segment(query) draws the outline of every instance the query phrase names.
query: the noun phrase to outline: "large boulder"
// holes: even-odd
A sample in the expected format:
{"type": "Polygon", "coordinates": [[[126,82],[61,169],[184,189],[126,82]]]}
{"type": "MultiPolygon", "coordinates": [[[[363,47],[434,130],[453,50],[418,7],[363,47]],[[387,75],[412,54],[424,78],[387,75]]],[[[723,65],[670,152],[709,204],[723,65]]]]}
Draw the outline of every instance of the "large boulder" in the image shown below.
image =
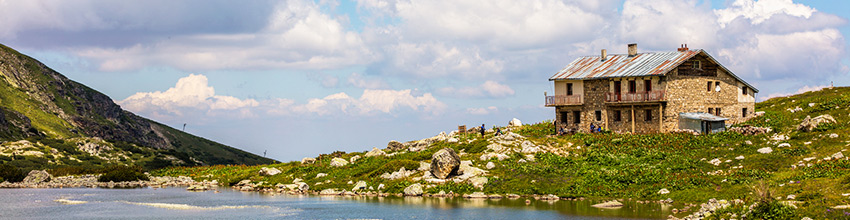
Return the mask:
{"type": "Polygon", "coordinates": [[[391,151],[395,151],[405,149],[405,145],[397,141],[393,140],[391,140],[387,145],[387,149],[391,151]]]}
{"type": "Polygon", "coordinates": [[[407,187],[403,190],[405,196],[418,196],[422,195],[424,191],[422,185],[418,183],[414,184],[413,184],[407,187]]]}
{"type": "Polygon", "coordinates": [[[522,122],[518,119],[517,118],[513,118],[508,124],[508,126],[522,126],[522,122]]]}
{"type": "Polygon", "coordinates": [[[273,168],[262,167],[260,171],[259,170],[259,175],[264,176],[271,176],[276,175],[281,173],[281,171],[279,169],[273,168]]]}
{"type": "Polygon", "coordinates": [[[50,181],[53,178],[51,174],[44,170],[33,170],[28,173],[28,175],[23,179],[22,183],[25,184],[36,184],[50,181]]]}
{"type": "Polygon", "coordinates": [[[350,163],[344,159],[340,158],[336,157],[338,158],[333,158],[331,161],[330,166],[337,167],[338,167],[344,166],[350,163]]]}
{"type": "Polygon", "coordinates": [[[303,164],[312,164],[316,162],[316,159],[311,157],[306,157],[301,160],[302,165],[303,164]]]}
{"type": "Polygon", "coordinates": [[[373,149],[365,154],[365,157],[382,156],[387,154],[382,150],[374,147],[373,147],[373,149]]]}
{"type": "Polygon", "coordinates": [[[366,182],[364,181],[358,181],[352,189],[351,191],[365,190],[368,186],[366,182]]]}
{"type": "Polygon", "coordinates": [[[456,174],[458,169],[460,165],[460,158],[453,149],[449,148],[445,148],[438,151],[432,155],[431,168],[431,173],[436,177],[440,179],[445,179],[452,174],[456,174]]]}
{"type": "Polygon", "coordinates": [[[797,126],[797,129],[803,131],[811,131],[818,127],[821,124],[832,123],[836,123],[836,120],[831,116],[827,114],[823,115],[821,115],[814,118],[811,118],[808,116],[803,120],[801,124],[797,126]]]}

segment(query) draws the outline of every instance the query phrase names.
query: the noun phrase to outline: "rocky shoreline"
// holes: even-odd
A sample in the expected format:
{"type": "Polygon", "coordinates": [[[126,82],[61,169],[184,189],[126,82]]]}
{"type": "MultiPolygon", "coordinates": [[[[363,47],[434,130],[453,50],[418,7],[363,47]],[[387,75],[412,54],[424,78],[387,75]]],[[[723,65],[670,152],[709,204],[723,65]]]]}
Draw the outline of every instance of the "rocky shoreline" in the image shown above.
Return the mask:
{"type": "Polygon", "coordinates": [[[4,182],[0,183],[0,188],[97,188],[128,188],[151,187],[159,188],[160,187],[203,187],[208,189],[219,186],[216,180],[210,181],[195,181],[188,177],[182,176],[176,177],[164,176],[160,177],[154,176],[149,176],[150,180],[146,181],[102,182],[97,181],[99,174],[95,175],[91,174],[56,177],[52,177],[50,174],[43,170],[32,170],[23,181],[14,183],[4,182]]]}

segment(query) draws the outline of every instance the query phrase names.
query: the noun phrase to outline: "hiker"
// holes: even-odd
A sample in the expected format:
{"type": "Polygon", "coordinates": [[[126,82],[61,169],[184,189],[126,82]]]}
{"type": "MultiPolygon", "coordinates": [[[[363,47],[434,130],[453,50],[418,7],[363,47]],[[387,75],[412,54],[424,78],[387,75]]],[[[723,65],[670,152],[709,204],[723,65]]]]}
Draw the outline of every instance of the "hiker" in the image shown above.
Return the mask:
{"type": "Polygon", "coordinates": [[[596,132],[596,128],[594,124],[592,122],[590,125],[590,131],[591,133],[595,133],[596,132]]]}
{"type": "Polygon", "coordinates": [[[501,128],[496,128],[496,132],[495,136],[498,136],[502,134],[501,130],[499,129],[501,128]]]}
{"type": "Polygon", "coordinates": [[[485,126],[483,123],[481,126],[480,132],[482,137],[484,137],[485,133],[485,126]]]}

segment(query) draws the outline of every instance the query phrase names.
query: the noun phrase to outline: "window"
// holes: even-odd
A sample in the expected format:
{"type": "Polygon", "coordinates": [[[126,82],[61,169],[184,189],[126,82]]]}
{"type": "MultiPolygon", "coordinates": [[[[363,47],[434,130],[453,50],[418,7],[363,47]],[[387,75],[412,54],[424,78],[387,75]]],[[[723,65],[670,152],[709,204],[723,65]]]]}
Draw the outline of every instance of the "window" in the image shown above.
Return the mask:
{"type": "Polygon", "coordinates": [[[574,117],[573,123],[575,124],[579,124],[581,121],[581,112],[579,111],[573,111],[573,119],[574,117]]]}
{"type": "Polygon", "coordinates": [[[601,111],[597,110],[596,112],[595,110],[595,115],[596,121],[602,121],[602,115],[601,111]]]}
{"type": "Polygon", "coordinates": [[[717,81],[715,83],[715,91],[719,92],[720,90],[720,83],[721,82],[717,81]]]}
{"type": "Polygon", "coordinates": [[[713,82],[709,81],[707,83],[707,91],[710,91],[708,92],[712,91],[712,83],[713,82]]]}
{"type": "Polygon", "coordinates": [[[566,86],[566,95],[571,96],[569,95],[573,95],[573,84],[571,83],[567,83],[566,86]]]}
{"type": "Polygon", "coordinates": [[[742,93],[743,95],[747,95],[747,91],[748,87],[747,86],[743,86],[742,89],[742,93]]]}
{"type": "Polygon", "coordinates": [[[634,80],[630,80],[629,83],[629,93],[636,93],[636,81],[634,80]]]}
{"type": "Polygon", "coordinates": [[[708,113],[710,114],[714,114],[714,110],[713,112],[714,109],[712,108],[708,108],[708,113]]]}
{"type": "Polygon", "coordinates": [[[621,111],[619,110],[615,110],[614,112],[614,116],[613,120],[616,121],[620,121],[622,120],[621,111]]]}
{"type": "Polygon", "coordinates": [[[651,80],[644,80],[644,87],[646,92],[648,92],[652,90],[651,80]]]}
{"type": "Polygon", "coordinates": [[[715,108],[715,113],[717,116],[721,116],[721,108],[715,108]]]}
{"type": "Polygon", "coordinates": [[[742,117],[746,117],[747,115],[747,108],[742,108],[742,117]]]}
{"type": "Polygon", "coordinates": [[[693,69],[701,69],[701,62],[697,60],[693,61],[693,69]]]}
{"type": "Polygon", "coordinates": [[[650,109],[646,109],[645,112],[645,121],[651,121],[652,119],[652,110],[650,109]]]}

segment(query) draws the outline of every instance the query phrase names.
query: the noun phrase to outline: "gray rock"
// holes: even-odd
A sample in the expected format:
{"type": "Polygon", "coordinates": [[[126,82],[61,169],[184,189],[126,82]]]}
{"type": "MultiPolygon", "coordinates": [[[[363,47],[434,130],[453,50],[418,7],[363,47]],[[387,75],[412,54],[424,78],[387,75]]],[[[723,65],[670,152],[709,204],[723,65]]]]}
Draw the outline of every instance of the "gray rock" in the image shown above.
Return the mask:
{"type": "Polygon", "coordinates": [[[663,188],[657,192],[659,193],[657,194],[667,194],[671,192],[667,189],[665,188],[664,188],[663,188]]]}
{"type": "Polygon", "coordinates": [[[415,184],[413,184],[407,187],[403,190],[405,196],[419,196],[423,194],[423,188],[421,184],[417,183],[415,184]]]}
{"type": "Polygon", "coordinates": [[[467,194],[463,195],[464,198],[475,199],[485,199],[490,197],[488,196],[482,192],[474,192],[471,194],[467,194]]]}
{"type": "Polygon", "coordinates": [[[367,183],[364,181],[358,181],[352,189],[351,191],[363,190],[367,188],[367,183]]]}
{"type": "Polygon", "coordinates": [[[431,168],[431,173],[436,177],[440,179],[445,179],[451,175],[456,175],[458,169],[460,165],[460,157],[456,154],[454,150],[450,148],[445,148],[438,151],[432,155],[431,168]]]}
{"type": "Polygon", "coordinates": [[[763,147],[765,148],[761,148],[756,151],[763,154],[771,153],[773,150],[769,147],[763,147]]]}
{"type": "Polygon", "coordinates": [[[327,176],[327,174],[325,173],[318,173],[315,178],[319,178],[327,176]]]}
{"type": "Polygon", "coordinates": [[[306,157],[301,160],[302,165],[303,164],[313,164],[317,161],[316,160],[315,158],[307,157],[306,157]]]}
{"type": "Polygon", "coordinates": [[[831,116],[827,114],[823,115],[821,115],[814,118],[811,118],[808,116],[802,121],[800,125],[798,125],[797,129],[803,131],[811,131],[819,126],[819,125],[829,123],[836,123],[836,120],[831,116]]]}
{"type": "Polygon", "coordinates": [[[387,149],[391,151],[395,151],[405,149],[405,146],[401,143],[397,141],[393,140],[392,140],[388,143],[387,148],[387,149]]]}
{"type": "Polygon", "coordinates": [[[832,159],[839,159],[844,158],[844,156],[842,152],[838,152],[836,153],[831,155],[832,159]]]}
{"type": "Polygon", "coordinates": [[[373,147],[373,149],[365,154],[365,157],[369,157],[380,156],[386,155],[386,154],[383,150],[373,147]]]}
{"type": "Polygon", "coordinates": [[[344,159],[340,158],[336,157],[338,158],[333,158],[331,161],[330,166],[337,167],[339,167],[347,165],[349,162],[344,159]]]}
{"type": "Polygon", "coordinates": [[[473,177],[468,180],[474,187],[483,191],[484,185],[488,183],[488,178],[484,177],[473,177]]]}
{"type": "Polygon", "coordinates": [[[320,191],[319,195],[339,195],[342,193],[340,192],[339,192],[334,189],[327,189],[320,191]]]}
{"type": "Polygon", "coordinates": [[[44,170],[33,170],[28,173],[28,174],[21,183],[26,184],[36,184],[50,181],[53,178],[51,174],[44,170]]]}
{"type": "Polygon", "coordinates": [[[517,126],[522,126],[522,122],[518,119],[517,118],[513,118],[508,124],[508,126],[512,126],[510,127],[517,126]]]}
{"type": "Polygon", "coordinates": [[[357,155],[356,155],[354,156],[349,159],[350,161],[350,163],[356,163],[354,162],[361,158],[361,156],[357,155]]]}
{"type": "Polygon", "coordinates": [[[279,169],[273,168],[262,167],[259,172],[259,175],[264,176],[271,176],[276,175],[281,173],[281,171],[279,169]]]}
{"type": "Polygon", "coordinates": [[[495,168],[495,164],[492,162],[488,162],[485,166],[486,169],[491,169],[495,168]]]}
{"type": "Polygon", "coordinates": [[[602,203],[592,205],[592,207],[601,208],[619,208],[623,206],[623,204],[615,200],[611,200],[613,201],[610,201],[602,203]]]}

